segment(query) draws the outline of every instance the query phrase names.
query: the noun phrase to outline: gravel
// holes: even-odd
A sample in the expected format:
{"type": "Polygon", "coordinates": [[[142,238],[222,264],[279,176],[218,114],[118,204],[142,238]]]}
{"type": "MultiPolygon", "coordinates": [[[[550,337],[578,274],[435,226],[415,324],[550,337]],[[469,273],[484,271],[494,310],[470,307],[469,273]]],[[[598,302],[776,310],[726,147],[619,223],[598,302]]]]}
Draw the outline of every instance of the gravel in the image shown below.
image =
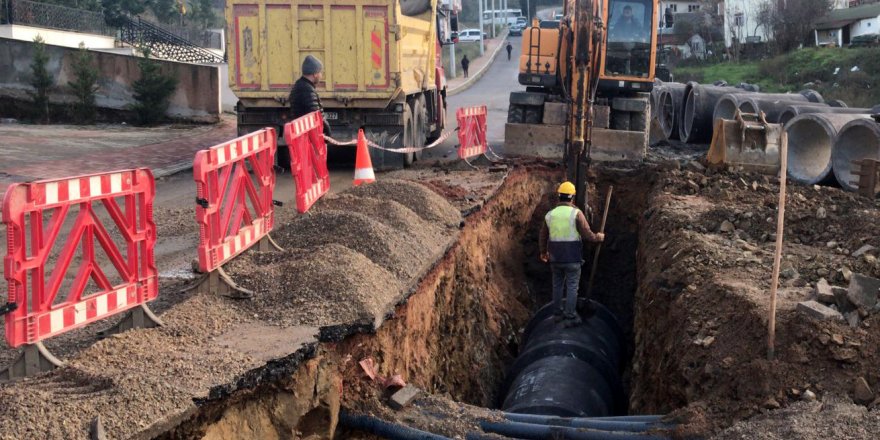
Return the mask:
{"type": "Polygon", "coordinates": [[[408,207],[423,219],[449,226],[457,226],[461,220],[461,213],[439,194],[420,184],[414,182],[394,179],[385,179],[371,184],[358,187],[352,190],[350,194],[361,197],[373,198],[383,200],[392,200],[408,207]]]}

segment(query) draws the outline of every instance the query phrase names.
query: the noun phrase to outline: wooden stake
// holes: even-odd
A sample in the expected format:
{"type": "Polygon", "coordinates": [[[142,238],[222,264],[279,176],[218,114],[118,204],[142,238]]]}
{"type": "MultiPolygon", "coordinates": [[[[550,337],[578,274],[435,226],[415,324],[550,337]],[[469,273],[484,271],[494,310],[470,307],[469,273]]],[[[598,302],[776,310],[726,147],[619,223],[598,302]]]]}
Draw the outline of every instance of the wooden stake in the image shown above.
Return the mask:
{"type": "Polygon", "coordinates": [[[768,348],[767,357],[771,362],[774,358],[775,338],[775,325],[776,303],[779,276],[783,243],[785,202],[786,198],[787,156],[788,139],[787,132],[783,130],[781,135],[780,156],[780,166],[779,197],[775,252],[771,284],[771,293],[768,324],[768,348]]]}
{"type": "MultiPolygon", "coordinates": [[[[600,254],[602,243],[599,242],[596,247],[593,260],[588,284],[586,294],[587,299],[591,298],[591,295],[598,264],[598,259],[600,254]]],[[[607,217],[610,206],[610,202],[613,191],[613,186],[609,186],[606,196],[604,209],[599,232],[604,234],[607,217]]]]}

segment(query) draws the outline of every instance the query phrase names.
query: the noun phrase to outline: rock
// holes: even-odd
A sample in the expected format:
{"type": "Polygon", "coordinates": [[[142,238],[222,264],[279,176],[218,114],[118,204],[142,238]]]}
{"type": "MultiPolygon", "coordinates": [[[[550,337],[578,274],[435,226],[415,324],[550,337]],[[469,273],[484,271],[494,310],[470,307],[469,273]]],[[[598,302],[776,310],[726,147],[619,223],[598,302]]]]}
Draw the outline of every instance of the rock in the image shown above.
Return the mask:
{"type": "Polygon", "coordinates": [[[720,232],[728,233],[732,232],[736,229],[735,228],[734,224],[728,220],[724,220],[719,227],[720,232]]]}
{"type": "Polygon", "coordinates": [[[835,304],[835,297],[831,287],[825,278],[820,278],[816,285],[815,292],[817,301],[824,304],[835,304]]]}
{"type": "Polygon", "coordinates": [[[685,169],[696,173],[704,173],[706,169],[701,163],[695,160],[689,162],[685,165],[685,169]]]}
{"type": "Polygon", "coordinates": [[[880,279],[870,277],[859,274],[852,274],[848,290],[847,297],[850,302],[860,309],[867,311],[872,309],[877,303],[877,295],[880,288],[880,279]]]}
{"type": "Polygon", "coordinates": [[[819,219],[825,219],[827,216],[827,212],[825,208],[823,207],[819,207],[817,210],[816,214],[816,218],[819,219]]]}
{"type": "Polygon", "coordinates": [[[772,397],[770,397],[763,403],[763,407],[766,409],[772,410],[780,408],[780,404],[772,397]]]}
{"type": "Polygon", "coordinates": [[[853,388],[854,401],[859,404],[866,405],[874,400],[874,394],[864,377],[859,377],[854,380],[853,388]]]}
{"type": "Polygon", "coordinates": [[[852,311],[850,312],[845,314],[844,316],[846,321],[850,326],[851,327],[855,328],[859,326],[860,320],[859,313],[856,311],[852,311]]]}
{"type": "Polygon", "coordinates": [[[90,440],[106,440],[107,438],[105,430],[103,426],[102,417],[99,415],[92,420],[90,424],[89,435],[90,440]]]}
{"type": "Polygon", "coordinates": [[[844,339],[843,335],[839,334],[833,334],[831,337],[832,342],[833,342],[838,345],[843,345],[844,343],[844,339]]]}
{"type": "Polygon", "coordinates": [[[816,394],[809,390],[805,390],[802,395],[802,400],[806,401],[811,402],[816,400],[816,394]]]}
{"type": "Polygon", "coordinates": [[[853,274],[851,270],[846,267],[842,267],[839,271],[841,275],[845,281],[850,281],[852,274],[853,274]]]}
{"type": "Polygon", "coordinates": [[[826,268],[818,268],[816,272],[819,277],[826,277],[830,275],[830,271],[826,268]]]}
{"type": "Polygon", "coordinates": [[[833,248],[831,249],[838,247],[839,243],[836,241],[830,241],[826,243],[826,247],[829,248],[833,248]]]}
{"type": "Polygon", "coordinates": [[[794,279],[799,277],[799,274],[795,268],[791,266],[788,266],[781,271],[780,274],[781,277],[787,279],[794,279]]]}
{"type": "Polygon", "coordinates": [[[421,394],[421,390],[413,385],[409,384],[394,393],[391,397],[389,403],[392,408],[396,410],[400,410],[404,408],[412,402],[417,397],[421,394]]]}
{"type": "Polygon", "coordinates": [[[863,254],[863,259],[867,264],[871,264],[872,265],[876,263],[878,258],[873,255],[869,254],[865,254],[864,256],[863,254]]]}
{"type": "Polygon", "coordinates": [[[661,169],[666,170],[673,171],[677,171],[681,169],[681,165],[679,161],[674,159],[670,159],[662,162],[661,161],[660,167],[661,169]]]}
{"type": "Polygon", "coordinates": [[[843,320],[841,313],[815,301],[810,300],[798,303],[797,310],[806,315],[819,320],[843,320]]]}
{"type": "Polygon", "coordinates": [[[830,337],[829,335],[825,333],[821,333],[818,337],[819,342],[823,345],[827,345],[830,341],[830,337]]]}
{"type": "Polygon", "coordinates": [[[858,257],[868,252],[872,251],[876,249],[873,245],[865,244],[855,251],[852,254],[853,257],[858,257]]]}

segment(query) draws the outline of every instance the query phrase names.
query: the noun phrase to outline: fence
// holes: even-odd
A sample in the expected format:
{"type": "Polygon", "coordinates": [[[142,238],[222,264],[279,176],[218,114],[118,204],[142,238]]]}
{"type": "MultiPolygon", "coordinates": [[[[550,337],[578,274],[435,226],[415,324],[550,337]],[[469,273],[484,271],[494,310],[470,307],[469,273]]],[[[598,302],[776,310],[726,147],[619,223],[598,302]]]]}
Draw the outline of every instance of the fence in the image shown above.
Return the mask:
{"type": "Polygon", "coordinates": [[[316,111],[296,119],[286,124],[284,130],[284,136],[290,152],[291,171],[295,177],[297,209],[300,213],[306,212],[318,199],[329,191],[330,187],[329,173],[327,166],[327,148],[323,134],[323,121],[320,112],[316,111]]]}
{"type": "Polygon", "coordinates": [[[487,135],[487,108],[484,104],[484,106],[466,107],[459,108],[456,112],[456,117],[459,127],[458,137],[460,146],[458,152],[459,157],[463,159],[487,153],[488,148],[487,135]]]}
{"type": "Polygon", "coordinates": [[[91,33],[109,36],[115,36],[115,29],[107,25],[103,13],[56,5],[23,0],[3,0],[2,6],[3,16],[3,24],[21,24],[61,30],[66,30],[91,33]]]}
{"type": "MultiPolygon", "coordinates": [[[[46,355],[41,341],[139,306],[142,313],[130,320],[143,321],[143,312],[152,317],[145,304],[158,296],[158,274],[154,259],[156,232],[152,217],[155,184],[152,173],[146,168],[61,179],[11,184],[5,195],[3,205],[3,222],[7,228],[7,254],[4,261],[4,275],[8,283],[10,312],[5,316],[5,338],[10,347],[26,346],[24,357],[0,374],[12,377],[32,373],[35,365],[27,360],[37,353],[46,355]]],[[[120,323],[120,327],[132,327],[129,323],[120,323]]]]}

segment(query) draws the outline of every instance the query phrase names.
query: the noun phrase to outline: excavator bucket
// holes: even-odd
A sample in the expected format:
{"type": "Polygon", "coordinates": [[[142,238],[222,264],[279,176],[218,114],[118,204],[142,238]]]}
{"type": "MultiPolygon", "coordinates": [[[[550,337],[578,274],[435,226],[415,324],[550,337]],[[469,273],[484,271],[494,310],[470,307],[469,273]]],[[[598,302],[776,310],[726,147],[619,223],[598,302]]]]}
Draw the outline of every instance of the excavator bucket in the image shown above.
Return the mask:
{"type": "Polygon", "coordinates": [[[780,165],[779,149],[782,141],[782,125],[768,123],[763,114],[742,113],[738,111],[734,120],[716,119],[713,132],[713,136],[707,158],[709,166],[720,167],[725,165],[741,167],[750,170],[770,174],[774,174],[778,172],[780,165]]]}

